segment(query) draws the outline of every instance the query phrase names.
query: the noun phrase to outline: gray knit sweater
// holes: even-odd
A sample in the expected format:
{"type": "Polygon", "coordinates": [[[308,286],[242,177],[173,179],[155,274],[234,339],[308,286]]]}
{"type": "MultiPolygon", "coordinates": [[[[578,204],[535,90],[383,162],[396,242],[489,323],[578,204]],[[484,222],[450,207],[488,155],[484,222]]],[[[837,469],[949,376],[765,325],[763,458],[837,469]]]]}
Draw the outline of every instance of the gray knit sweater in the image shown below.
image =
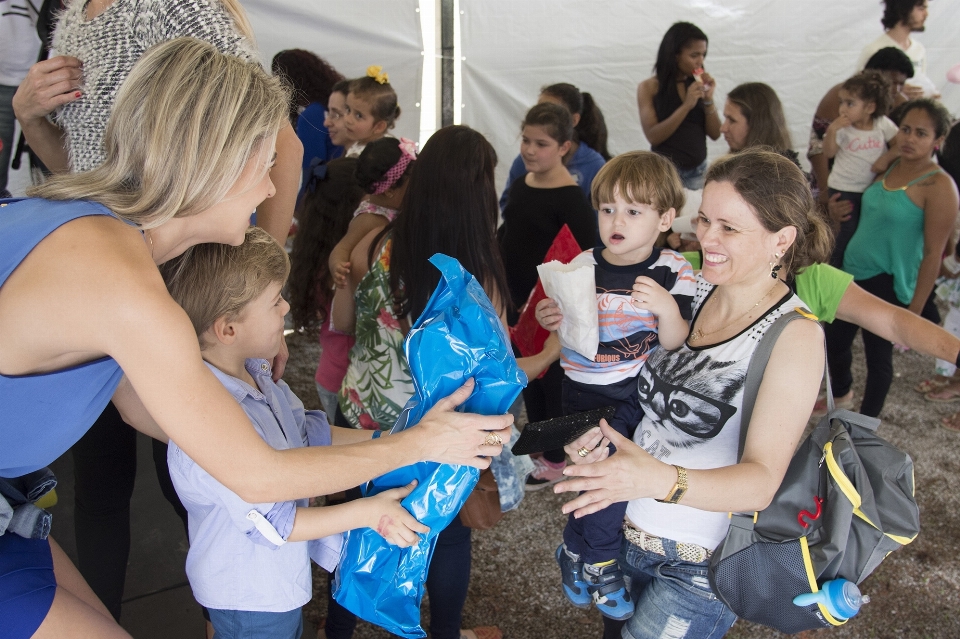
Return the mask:
{"type": "Polygon", "coordinates": [[[66,133],[71,170],[85,171],[96,167],[103,162],[102,137],[119,87],[146,49],[156,44],[182,36],[191,36],[211,43],[221,51],[251,60],[260,60],[253,46],[236,31],[232,19],[218,0],[116,0],[100,15],[89,21],[85,19],[86,0],[73,0],[60,18],[55,33],[53,43],[56,54],[78,57],[83,64],[84,77],[81,98],[60,108],[55,115],[55,121],[66,133]]]}

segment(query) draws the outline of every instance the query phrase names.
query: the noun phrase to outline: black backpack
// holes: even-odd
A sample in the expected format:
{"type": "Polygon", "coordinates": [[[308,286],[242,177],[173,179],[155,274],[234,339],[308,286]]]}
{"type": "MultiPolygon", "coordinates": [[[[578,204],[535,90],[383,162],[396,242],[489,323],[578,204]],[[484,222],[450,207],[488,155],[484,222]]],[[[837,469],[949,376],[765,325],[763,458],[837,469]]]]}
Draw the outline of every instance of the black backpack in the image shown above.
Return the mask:
{"type": "MultiPolygon", "coordinates": [[[[708,576],[714,592],[738,617],[789,633],[840,625],[846,621],[834,618],[821,603],[800,607],[792,603],[795,596],[818,591],[825,582],[840,578],[860,584],[889,553],[914,540],[919,532],[919,511],[914,496],[914,475],[912,458],[876,435],[880,420],[835,407],[828,391],[829,410],[794,454],[780,487],[770,505],[760,513],[732,514],[729,531],[712,556],[708,576]]],[[[777,338],[789,321],[812,316],[792,311],[775,321],[762,339],[750,362],[745,385],[739,455],[742,455],[748,425],[765,368],[777,338]]]]}

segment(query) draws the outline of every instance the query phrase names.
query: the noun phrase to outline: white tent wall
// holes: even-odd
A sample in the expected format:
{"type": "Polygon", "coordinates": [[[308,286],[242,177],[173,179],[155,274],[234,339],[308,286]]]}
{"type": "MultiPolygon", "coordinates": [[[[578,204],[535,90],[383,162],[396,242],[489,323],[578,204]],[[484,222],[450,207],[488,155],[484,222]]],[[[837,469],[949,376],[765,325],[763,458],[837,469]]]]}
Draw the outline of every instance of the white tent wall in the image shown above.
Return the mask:
{"type": "Polygon", "coordinates": [[[265,66],[269,68],[273,56],[281,50],[295,48],[310,50],[325,59],[349,79],[365,75],[368,65],[380,65],[388,73],[391,84],[398,94],[401,116],[391,134],[417,140],[420,136],[420,103],[423,60],[423,47],[418,0],[352,0],[348,2],[325,0],[321,2],[297,0],[243,0],[242,4],[248,13],[265,66]]]}
{"type": "MultiPolygon", "coordinates": [[[[882,6],[878,0],[619,0],[460,0],[462,52],[462,122],[482,131],[499,153],[498,184],[502,189],[510,164],[519,151],[519,128],[525,111],[535,103],[540,86],[567,81],[591,93],[606,117],[611,154],[650,147],[641,130],[636,101],[636,85],[650,74],[662,36],[672,23],[682,19],[697,24],[710,38],[705,67],[717,81],[716,104],[722,110],[726,92],[743,82],[762,81],[773,87],[783,102],[794,145],[804,159],[811,121],[819,100],[830,87],[852,75],[861,49],[882,33],[882,6]]],[[[933,0],[925,33],[914,34],[927,48],[929,77],[942,89],[944,102],[953,113],[960,109],[960,87],[946,84],[945,72],[960,61],[960,46],[955,33],[960,20],[960,1],[933,0]]],[[[711,160],[728,151],[722,137],[707,147],[711,160]]]]}

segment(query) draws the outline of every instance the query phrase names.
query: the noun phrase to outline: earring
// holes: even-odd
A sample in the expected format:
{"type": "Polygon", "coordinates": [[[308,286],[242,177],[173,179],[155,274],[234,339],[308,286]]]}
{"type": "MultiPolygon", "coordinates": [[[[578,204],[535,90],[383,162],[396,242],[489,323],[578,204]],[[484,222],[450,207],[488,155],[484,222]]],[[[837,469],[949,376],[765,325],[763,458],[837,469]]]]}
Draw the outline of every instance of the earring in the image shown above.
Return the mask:
{"type": "Polygon", "coordinates": [[[774,256],[776,261],[770,263],[771,267],[771,277],[776,280],[779,272],[782,268],[782,266],[779,262],[781,255],[777,252],[774,256]]]}

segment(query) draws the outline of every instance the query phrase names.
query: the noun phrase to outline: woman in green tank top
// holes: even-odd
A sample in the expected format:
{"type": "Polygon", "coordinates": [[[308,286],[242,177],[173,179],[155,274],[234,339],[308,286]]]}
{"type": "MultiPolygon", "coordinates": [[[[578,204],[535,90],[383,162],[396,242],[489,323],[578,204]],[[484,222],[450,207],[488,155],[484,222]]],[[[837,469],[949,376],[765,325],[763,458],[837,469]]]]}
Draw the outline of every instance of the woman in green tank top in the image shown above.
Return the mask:
{"type": "MultiPolygon", "coordinates": [[[[951,178],[940,170],[932,157],[949,130],[950,116],[941,104],[928,100],[916,100],[907,106],[902,118],[898,135],[902,155],[891,168],[864,192],[860,223],[845,253],[844,270],[852,274],[860,287],[886,301],[909,309],[912,313],[921,314],[933,288],[944,249],[958,211],[957,189],[951,178]]],[[[879,415],[892,379],[892,343],[865,330],[863,335],[868,372],[861,413],[872,416],[879,415]]],[[[859,326],[838,320],[828,327],[827,338],[833,393],[839,405],[852,405],[851,346],[859,326]]]]}

